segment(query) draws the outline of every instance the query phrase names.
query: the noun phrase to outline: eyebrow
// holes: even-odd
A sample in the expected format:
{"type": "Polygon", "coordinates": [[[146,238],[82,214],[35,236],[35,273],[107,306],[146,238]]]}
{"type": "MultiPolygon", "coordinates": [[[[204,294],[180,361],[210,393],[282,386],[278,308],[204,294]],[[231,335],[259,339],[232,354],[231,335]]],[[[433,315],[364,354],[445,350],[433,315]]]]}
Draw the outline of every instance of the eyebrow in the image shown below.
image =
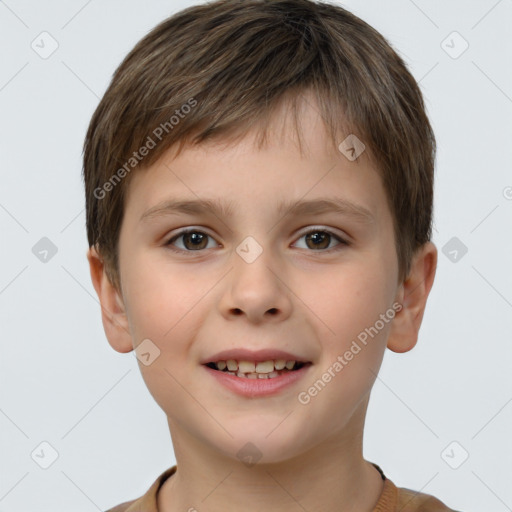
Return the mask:
{"type": "MultiPolygon", "coordinates": [[[[367,223],[373,223],[376,219],[367,208],[342,198],[335,197],[333,198],[319,198],[314,200],[286,201],[279,203],[277,210],[279,216],[285,213],[297,216],[314,215],[326,213],[337,213],[351,217],[360,222],[367,223]]],[[[233,201],[222,202],[216,199],[201,199],[195,200],[173,199],[167,199],[146,210],[140,217],[140,221],[148,221],[155,218],[168,215],[187,214],[198,214],[213,213],[218,216],[227,217],[233,216],[236,205],[233,201]]]]}

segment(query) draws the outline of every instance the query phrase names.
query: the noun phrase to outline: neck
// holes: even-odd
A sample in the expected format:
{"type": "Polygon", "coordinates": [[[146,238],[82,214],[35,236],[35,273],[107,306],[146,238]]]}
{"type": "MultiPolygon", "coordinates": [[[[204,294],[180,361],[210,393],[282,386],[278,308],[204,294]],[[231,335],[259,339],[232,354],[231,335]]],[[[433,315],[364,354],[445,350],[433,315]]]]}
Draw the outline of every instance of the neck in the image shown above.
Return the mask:
{"type": "Polygon", "coordinates": [[[331,510],[339,512],[372,512],[382,492],[383,480],[377,469],[362,457],[362,435],[345,438],[337,435],[291,459],[276,463],[256,464],[249,467],[240,461],[222,455],[201,443],[178,425],[169,422],[177,464],[177,472],[165,481],[158,495],[158,510],[162,512],[189,511],[206,509],[210,512],[222,512],[244,510],[248,512],[258,511],[305,510],[309,512],[331,510]]]}

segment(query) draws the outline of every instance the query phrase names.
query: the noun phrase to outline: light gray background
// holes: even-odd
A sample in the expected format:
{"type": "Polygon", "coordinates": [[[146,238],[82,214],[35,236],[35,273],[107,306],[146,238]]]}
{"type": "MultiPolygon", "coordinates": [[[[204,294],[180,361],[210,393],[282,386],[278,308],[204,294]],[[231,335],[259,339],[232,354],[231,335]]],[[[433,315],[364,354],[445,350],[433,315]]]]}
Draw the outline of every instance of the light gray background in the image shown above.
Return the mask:
{"type": "MultiPolygon", "coordinates": [[[[143,494],[161,471],[176,463],[165,418],[144,385],[134,354],[120,354],[110,349],[102,328],[99,305],[89,277],[81,169],[81,152],[86,126],[117,65],[136,42],[160,21],[194,1],[37,1],[10,0],[0,3],[0,221],[1,237],[0,294],[1,334],[0,385],[0,511],[100,511],[143,494]],[[46,30],[60,45],[48,59],[41,58],[30,45],[46,30]],[[43,236],[54,242],[59,252],[43,264],[31,250],[43,236]],[[37,465],[52,456],[41,442],[46,441],[58,452],[58,459],[46,470],[37,465]]],[[[370,401],[365,436],[365,458],[377,463],[397,485],[433,494],[453,508],[464,512],[512,510],[512,379],[512,270],[512,180],[510,151],[512,136],[512,1],[351,0],[342,4],[381,31],[402,55],[422,87],[439,146],[436,172],[434,241],[439,249],[439,266],[416,348],[405,354],[387,353],[370,401]],[[454,263],[441,249],[455,236],[469,250],[454,263]],[[465,43],[451,32],[456,31],[470,44],[467,50],[455,59],[465,43]],[[457,470],[449,466],[459,464],[466,450],[470,456],[457,470]]]]}

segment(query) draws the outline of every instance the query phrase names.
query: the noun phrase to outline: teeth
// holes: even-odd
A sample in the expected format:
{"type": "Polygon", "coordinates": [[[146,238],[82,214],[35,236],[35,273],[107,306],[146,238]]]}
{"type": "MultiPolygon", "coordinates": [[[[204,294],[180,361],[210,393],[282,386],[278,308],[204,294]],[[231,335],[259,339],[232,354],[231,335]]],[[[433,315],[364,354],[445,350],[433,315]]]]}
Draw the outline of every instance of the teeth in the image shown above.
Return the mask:
{"type": "Polygon", "coordinates": [[[238,377],[252,379],[269,379],[277,377],[283,373],[285,373],[281,371],[272,371],[274,372],[266,373],[257,373],[229,372],[225,372],[238,377]]]}
{"type": "Polygon", "coordinates": [[[282,370],[292,370],[296,363],[296,361],[290,360],[272,360],[257,362],[240,360],[242,361],[230,360],[225,361],[221,360],[216,363],[217,369],[229,374],[253,379],[258,378],[272,378],[276,377],[282,373],[282,370]]]}
{"type": "Polygon", "coordinates": [[[275,360],[274,365],[276,370],[281,370],[285,368],[286,364],[286,360],[275,360]]]}
{"type": "Polygon", "coordinates": [[[228,370],[236,372],[236,371],[238,367],[237,361],[233,360],[227,360],[226,362],[228,370]]]}
{"type": "MultiPolygon", "coordinates": [[[[238,364],[238,371],[244,373],[251,373],[255,372],[255,369],[256,365],[254,362],[244,361],[240,361],[238,364]]],[[[272,364],[272,369],[273,367],[273,362],[272,364]]]]}
{"type": "Polygon", "coordinates": [[[220,360],[216,364],[217,369],[222,371],[226,369],[231,372],[253,373],[264,374],[268,374],[275,370],[282,370],[286,368],[291,371],[296,362],[292,360],[269,360],[256,363],[251,361],[242,361],[230,360],[224,361],[220,360]]]}
{"type": "Polygon", "coordinates": [[[256,367],[255,369],[256,373],[261,373],[261,374],[265,373],[269,373],[273,371],[274,369],[274,361],[270,360],[270,361],[261,362],[257,363],[256,367]]]}

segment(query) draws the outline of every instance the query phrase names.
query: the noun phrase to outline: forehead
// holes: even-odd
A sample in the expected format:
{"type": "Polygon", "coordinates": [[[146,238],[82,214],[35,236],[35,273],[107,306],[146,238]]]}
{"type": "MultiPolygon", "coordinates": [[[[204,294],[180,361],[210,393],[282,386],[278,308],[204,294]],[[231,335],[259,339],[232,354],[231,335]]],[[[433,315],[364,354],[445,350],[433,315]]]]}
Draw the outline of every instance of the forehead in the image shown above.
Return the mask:
{"type": "MultiPolygon", "coordinates": [[[[261,126],[256,126],[243,137],[216,137],[197,145],[187,145],[177,157],[176,147],[169,148],[159,160],[147,168],[138,170],[131,178],[126,197],[126,209],[135,207],[140,217],[171,199],[197,200],[212,200],[218,209],[232,214],[235,209],[256,207],[257,199],[261,199],[261,205],[267,208],[273,202],[280,213],[288,205],[302,198],[306,200],[321,196],[333,196],[359,206],[359,210],[377,217],[386,212],[380,211],[386,206],[385,194],[380,177],[366,149],[353,161],[346,157],[354,154],[341,151],[333,142],[312,98],[307,98],[301,103],[297,123],[284,102],[275,110],[269,124],[265,126],[267,137],[260,145],[261,126]]],[[[340,143],[348,136],[345,132],[339,136],[340,143]]],[[[341,148],[346,150],[346,144],[341,148]]]]}

